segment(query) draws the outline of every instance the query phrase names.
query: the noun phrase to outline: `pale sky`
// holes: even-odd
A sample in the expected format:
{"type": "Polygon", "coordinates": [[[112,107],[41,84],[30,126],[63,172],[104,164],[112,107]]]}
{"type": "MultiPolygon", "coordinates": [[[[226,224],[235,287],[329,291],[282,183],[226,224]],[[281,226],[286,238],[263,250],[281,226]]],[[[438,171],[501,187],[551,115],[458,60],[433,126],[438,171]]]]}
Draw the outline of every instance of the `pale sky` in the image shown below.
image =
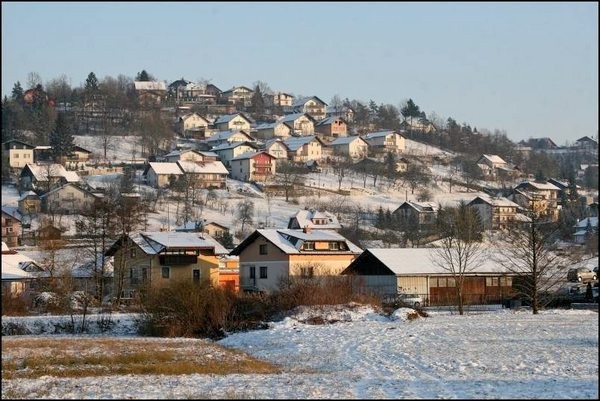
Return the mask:
{"type": "Polygon", "coordinates": [[[92,70],[99,77],[122,74],[133,76],[143,68],[161,80],[207,78],[224,91],[235,85],[249,86],[258,79],[267,82],[272,89],[306,95],[317,95],[328,103],[335,94],[352,99],[397,105],[410,97],[426,112],[468,123],[473,127],[505,130],[512,140],[548,136],[559,144],[598,134],[598,4],[594,2],[532,3],[235,3],[29,3],[14,3],[2,1],[2,95],[8,95],[17,79],[25,86],[28,72],[38,72],[45,82],[66,73],[73,86],[81,84],[92,70]]]}

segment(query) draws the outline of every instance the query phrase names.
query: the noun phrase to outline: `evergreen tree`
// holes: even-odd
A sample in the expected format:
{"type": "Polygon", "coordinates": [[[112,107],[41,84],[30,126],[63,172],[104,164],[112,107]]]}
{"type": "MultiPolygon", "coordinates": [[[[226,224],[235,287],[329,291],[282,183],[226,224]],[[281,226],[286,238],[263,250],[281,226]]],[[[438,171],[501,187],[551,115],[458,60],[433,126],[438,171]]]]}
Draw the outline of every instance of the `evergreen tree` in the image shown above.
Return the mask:
{"type": "Polygon", "coordinates": [[[260,117],[260,116],[264,114],[264,108],[265,110],[263,94],[259,85],[255,85],[254,92],[252,96],[251,102],[252,104],[252,110],[255,115],[260,117]]]}
{"type": "Polygon", "coordinates": [[[145,69],[144,69],[136,75],[136,81],[151,81],[152,79],[150,75],[145,69]]]}
{"type": "Polygon", "coordinates": [[[383,209],[381,205],[380,205],[377,213],[377,217],[376,222],[375,224],[376,228],[383,229],[385,228],[385,217],[383,209]]]}
{"type": "Polygon", "coordinates": [[[134,178],[135,172],[134,168],[130,165],[126,165],[123,169],[123,175],[120,182],[120,193],[129,193],[134,192],[134,178]]]}
{"type": "Polygon", "coordinates": [[[96,93],[98,90],[98,80],[94,72],[90,72],[86,80],[84,88],[86,92],[91,93],[96,93]]]}
{"type": "Polygon", "coordinates": [[[11,96],[12,100],[17,101],[21,101],[23,98],[24,91],[19,81],[17,81],[14,85],[11,96]]]}
{"type": "Polygon", "coordinates": [[[56,124],[49,136],[49,142],[52,147],[52,153],[55,160],[59,163],[61,158],[70,155],[72,152],[74,147],[73,140],[73,135],[72,122],[68,119],[64,113],[59,113],[56,120],[56,124]]]}

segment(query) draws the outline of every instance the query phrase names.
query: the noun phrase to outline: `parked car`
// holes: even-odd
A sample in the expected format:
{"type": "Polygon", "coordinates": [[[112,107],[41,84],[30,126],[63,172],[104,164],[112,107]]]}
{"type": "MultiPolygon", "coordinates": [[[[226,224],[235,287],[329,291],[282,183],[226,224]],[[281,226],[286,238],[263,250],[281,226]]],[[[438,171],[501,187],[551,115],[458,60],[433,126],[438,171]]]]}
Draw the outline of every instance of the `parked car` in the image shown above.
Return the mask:
{"type": "Polygon", "coordinates": [[[567,275],[567,279],[572,282],[586,282],[591,280],[593,281],[597,279],[597,274],[589,268],[583,267],[579,267],[581,268],[570,269],[567,275]]]}
{"type": "Polygon", "coordinates": [[[423,303],[423,300],[421,296],[417,294],[402,293],[397,295],[396,300],[399,302],[412,306],[416,307],[420,307],[423,303]]]}

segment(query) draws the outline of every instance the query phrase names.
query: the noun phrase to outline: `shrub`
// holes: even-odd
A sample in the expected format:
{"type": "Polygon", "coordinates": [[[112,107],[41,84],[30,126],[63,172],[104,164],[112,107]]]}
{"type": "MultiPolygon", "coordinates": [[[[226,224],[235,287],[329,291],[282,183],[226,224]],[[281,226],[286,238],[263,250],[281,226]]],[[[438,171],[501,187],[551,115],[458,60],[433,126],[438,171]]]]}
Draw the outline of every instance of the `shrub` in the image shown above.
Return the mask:
{"type": "Polygon", "coordinates": [[[22,295],[15,295],[2,291],[2,315],[11,316],[20,316],[27,315],[29,311],[29,303],[26,296],[22,295]]]}

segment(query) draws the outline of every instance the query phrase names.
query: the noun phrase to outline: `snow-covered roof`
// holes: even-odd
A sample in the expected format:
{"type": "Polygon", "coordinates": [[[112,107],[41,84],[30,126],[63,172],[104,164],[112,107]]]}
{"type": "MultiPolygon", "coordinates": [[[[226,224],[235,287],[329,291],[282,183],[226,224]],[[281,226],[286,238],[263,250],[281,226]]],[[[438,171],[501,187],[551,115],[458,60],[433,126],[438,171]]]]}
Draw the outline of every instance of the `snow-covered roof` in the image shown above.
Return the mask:
{"type": "Polygon", "coordinates": [[[586,229],[588,225],[588,222],[591,227],[598,227],[598,217],[586,217],[577,223],[574,227],[577,229],[586,229]]]}
{"type": "Polygon", "coordinates": [[[317,101],[317,102],[321,103],[326,106],[327,106],[327,103],[326,103],[316,96],[308,96],[310,97],[305,97],[296,99],[292,105],[292,107],[299,107],[304,106],[305,103],[312,99],[317,101]]]}
{"type": "Polygon", "coordinates": [[[497,155],[493,155],[483,154],[482,157],[488,160],[493,163],[495,163],[506,164],[506,160],[505,162],[501,157],[497,155]]]}
{"type": "Polygon", "coordinates": [[[325,229],[337,229],[342,228],[336,216],[326,211],[322,212],[313,210],[301,210],[289,219],[291,224],[294,218],[297,222],[300,228],[308,227],[312,228],[325,229]],[[318,224],[318,225],[313,222],[314,219],[327,219],[327,224],[318,224]]]}
{"type": "Polygon", "coordinates": [[[63,177],[69,182],[75,182],[79,181],[79,177],[76,172],[72,171],[67,171],[63,165],[57,164],[44,165],[34,164],[27,164],[27,166],[37,181],[48,181],[48,172],[51,177],[63,177]]]}
{"type": "Polygon", "coordinates": [[[240,130],[241,131],[219,131],[214,133],[211,137],[206,140],[206,142],[214,142],[219,141],[228,140],[234,135],[239,135],[239,134],[243,135],[247,137],[247,140],[253,140],[253,138],[244,131],[240,130]]]}
{"type": "Polygon", "coordinates": [[[206,162],[178,161],[179,166],[184,173],[215,174],[227,174],[229,173],[225,166],[220,161],[206,162]]]}
{"type": "Polygon", "coordinates": [[[61,191],[67,187],[70,187],[82,192],[86,193],[95,197],[99,197],[97,193],[93,193],[77,185],[70,183],[68,183],[62,186],[58,187],[57,187],[46,193],[40,196],[40,198],[46,198],[50,195],[55,193],[59,191],[61,191]]]}
{"type": "Polygon", "coordinates": [[[174,162],[149,162],[150,169],[151,167],[157,175],[163,174],[182,175],[183,173],[180,168],[178,164],[174,162]]]}
{"type": "Polygon", "coordinates": [[[536,181],[524,181],[515,188],[523,188],[529,186],[539,190],[560,190],[560,188],[548,182],[541,183],[536,181]]]}
{"type": "Polygon", "coordinates": [[[312,117],[305,113],[294,113],[292,114],[287,114],[280,118],[276,123],[281,123],[292,122],[303,116],[304,116],[312,120],[312,117]]]}
{"type": "Polygon", "coordinates": [[[306,144],[310,143],[311,141],[315,140],[316,136],[303,136],[299,137],[295,137],[285,138],[284,142],[288,148],[292,151],[296,151],[306,144]]]}
{"type": "Polygon", "coordinates": [[[160,81],[134,81],[134,85],[136,90],[162,90],[166,91],[167,89],[166,85],[164,82],[160,81]]]}
{"type": "Polygon", "coordinates": [[[311,251],[301,250],[302,244],[307,241],[340,241],[346,243],[350,253],[357,254],[361,253],[362,249],[357,246],[335,231],[319,230],[313,230],[306,232],[300,229],[258,229],[233,250],[230,254],[237,255],[250,243],[259,235],[261,235],[274,245],[287,254],[318,253],[344,253],[344,251],[323,251],[315,250],[311,251]]]}
{"type": "Polygon", "coordinates": [[[19,221],[23,220],[22,219],[22,216],[17,207],[12,206],[8,206],[2,205],[2,212],[7,214],[19,221]]]}
{"type": "Polygon", "coordinates": [[[32,263],[36,263],[32,259],[24,255],[17,253],[5,253],[3,245],[3,253],[1,259],[1,271],[2,269],[1,278],[3,280],[17,280],[33,278],[35,277],[32,274],[23,270],[23,268],[32,263]]]}
{"type": "Polygon", "coordinates": [[[229,149],[232,149],[242,145],[251,146],[249,147],[255,148],[255,146],[251,143],[247,141],[237,141],[235,142],[230,142],[232,143],[227,142],[219,145],[212,148],[211,151],[216,152],[229,149]]]}
{"type": "Polygon", "coordinates": [[[138,234],[131,235],[130,237],[145,253],[150,255],[157,254],[167,249],[203,249],[210,248],[214,249],[215,254],[224,254],[228,253],[226,249],[206,233],[201,233],[179,232],[169,231],[171,232],[142,232],[138,234]]]}
{"type": "Polygon", "coordinates": [[[320,126],[324,125],[333,124],[336,120],[340,120],[344,121],[345,120],[341,117],[337,116],[330,116],[320,121],[315,124],[316,126],[320,126]]]}
{"type": "Polygon", "coordinates": [[[504,197],[492,197],[488,195],[485,194],[478,196],[473,200],[469,203],[477,203],[478,199],[492,206],[501,207],[518,207],[518,204],[515,203],[504,197]]]}
{"type": "Polygon", "coordinates": [[[34,192],[30,190],[22,194],[20,198],[17,200],[21,201],[25,199],[29,196],[33,196],[37,197],[38,195],[34,192]]]}
{"type": "Polygon", "coordinates": [[[369,133],[363,135],[362,138],[366,140],[381,137],[385,137],[391,134],[398,134],[391,130],[387,130],[385,131],[380,131],[369,133]]]}
{"type": "Polygon", "coordinates": [[[238,116],[240,116],[245,119],[249,122],[251,122],[251,120],[243,114],[241,113],[236,113],[234,114],[222,115],[217,118],[214,123],[215,124],[227,123],[233,119],[238,116]]]}
{"type": "Polygon", "coordinates": [[[437,212],[439,208],[438,204],[434,202],[424,202],[408,201],[404,201],[399,207],[399,208],[406,204],[407,205],[420,212],[437,212]]]}
{"type": "Polygon", "coordinates": [[[265,151],[257,151],[255,152],[246,152],[235,157],[230,160],[232,161],[239,160],[248,159],[252,158],[260,153],[263,153],[273,158],[275,158],[276,157],[272,155],[265,151]]]}
{"type": "Polygon", "coordinates": [[[359,136],[349,136],[345,137],[339,137],[328,144],[331,146],[335,146],[346,145],[351,143],[356,140],[360,140],[364,141],[364,139],[359,136]]]}
{"type": "MultiPolygon", "coordinates": [[[[441,268],[434,263],[436,259],[435,252],[435,248],[369,248],[364,251],[371,254],[390,269],[395,275],[434,274],[449,274],[448,271],[441,268]]],[[[488,256],[482,259],[477,266],[473,266],[472,273],[507,273],[507,269],[495,261],[493,256],[488,256]]]]}

